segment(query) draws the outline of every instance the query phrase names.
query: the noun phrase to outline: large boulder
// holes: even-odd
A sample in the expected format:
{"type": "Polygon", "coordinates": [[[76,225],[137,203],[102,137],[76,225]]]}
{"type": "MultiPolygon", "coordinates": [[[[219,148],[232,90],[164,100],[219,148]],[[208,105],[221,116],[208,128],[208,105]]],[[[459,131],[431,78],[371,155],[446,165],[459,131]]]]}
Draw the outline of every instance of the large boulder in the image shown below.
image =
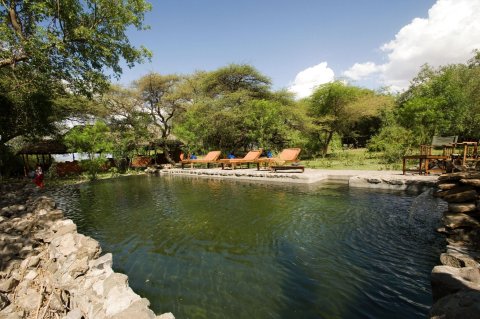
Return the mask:
{"type": "Polygon", "coordinates": [[[468,290],[470,291],[460,291],[454,294],[448,295],[438,300],[432,307],[430,311],[430,319],[442,319],[446,318],[451,319],[459,319],[480,318],[480,291],[468,290]]]}
{"type": "Polygon", "coordinates": [[[443,297],[457,292],[463,290],[475,290],[480,291],[480,269],[469,267],[459,268],[448,266],[437,266],[432,269],[431,279],[432,293],[434,301],[436,301],[443,297]]]}
{"type": "Polygon", "coordinates": [[[447,212],[445,213],[444,214],[443,219],[445,226],[450,228],[453,229],[467,227],[472,228],[476,228],[480,227],[480,221],[476,218],[470,215],[463,213],[453,213],[447,212]]]}

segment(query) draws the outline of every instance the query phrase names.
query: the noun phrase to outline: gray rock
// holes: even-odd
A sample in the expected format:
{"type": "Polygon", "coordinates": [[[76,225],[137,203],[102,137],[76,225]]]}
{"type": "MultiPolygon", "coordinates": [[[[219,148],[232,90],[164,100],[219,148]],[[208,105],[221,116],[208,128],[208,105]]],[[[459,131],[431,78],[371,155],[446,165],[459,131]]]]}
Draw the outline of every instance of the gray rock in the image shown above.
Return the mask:
{"type": "Polygon", "coordinates": [[[443,265],[459,268],[466,267],[479,268],[479,263],[474,260],[466,255],[457,253],[442,253],[440,257],[440,260],[443,265]]]}
{"type": "Polygon", "coordinates": [[[35,270],[31,270],[25,275],[24,279],[27,280],[34,280],[38,275],[38,274],[35,270]]]}
{"type": "Polygon", "coordinates": [[[28,311],[32,311],[36,309],[41,301],[42,297],[40,293],[33,289],[28,289],[26,293],[26,294],[19,295],[16,300],[17,304],[22,308],[28,311]]]}
{"type": "Polygon", "coordinates": [[[106,299],[104,305],[105,313],[107,317],[110,317],[120,313],[130,307],[130,305],[136,301],[142,299],[138,295],[134,293],[128,285],[128,278],[126,275],[118,273],[112,273],[104,282],[104,294],[106,295],[106,299]]]}
{"type": "Polygon", "coordinates": [[[444,213],[443,219],[445,226],[453,229],[461,227],[480,227],[480,221],[473,217],[467,214],[463,213],[454,213],[446,212],[448,213],[444,213]]]}
{"type": "Polygon", "coordinates": [[[2,293],[0,293],[0,310],[2,310],[7,307],[10,303],[10,302],[6,295],[2,293]]]}
{"type": "Polygon", "coordinates": [[[117,319],[129,319],[133,318],[138,319],[152,319],[156,318],[155,313],[147,307],[150,305],[148,300],[143,298],[134,302],[126,309],[108,318],[117,319]]]}
{"type": "Polygon", "coordinates": [[[69,268],[69,274],[74,278],[76,278],[80,276],[85,274],[88,270],[89,268],[88,263],[88,259],[85,255],[85,257],[80,259],[75,259],[75,260],[71,265],[69,268]]]}
{"type": "Polygon", "coordinates": [[[19,281],[12,277],[9,277],[8,279],[0,281],[0,292],[2,292],[6,293],[10,292],[18,285],[19,281]]]}
{"type": "Polygon", "coordinates": [[[90,268],[94,269],[98,269],[102,270],[113,267],[112,266],[113,262],[111,253],[108,253],[94,260],[90,261],[89,266],[90,268]]]}
{"type": "Polygon", "coordinates": [[[440,183],[436,186],[441,190],[449,190],[454,188],[458,186],[460,184],[456,183],[451,183],[445,182],[447,183],[440,183]]]}
{"type": "Polygon", "coordinates": [[[477,207],[475,202],[472,202],[468,203],[449,203],[448,206],[448,210],[453,213],[462,213],[471,212],[475,211],[477,207]]]}
{"type": "Polygon", "coordinates": [[[78,234],[77,237],[79,240],[79,250],[77,254],[78,258],[82,258],[82,257],[86,256],[90,259],[94,259],[98,257],[101,253],[101,249],[99,243],[95,240],[93,238],[78,234]]]}
{"type": "Polygon", "coordinates": [[[45,196],[41,196],[34,200],[34,202],[32,206],[37,213],[40,210],[44,209],[47,211],[49,211],[55,208],[56,205],[54,200],[45,196]]]}
{"type": "Polygon", "coordinates": [[[480,187],[480,179],[462,179],[461,178],[460,183],[467,185],[475,186],[476,187],[480,187]]]}
{"type": "Polygon", "coordinates": [[[431,281],[433,300],[436,301],[445,296],[465,289],[480,290],[480,269],[472,268],[471,267],[457,268],[449,266],[437,266],[433,268],[431,276],[431,281]]]}
{"type": "Polygon", "coordinates": [[[430,311],[430,318],[435,319],[442,319],[446,318],[451,319],[457,319],[480,318],[480,291],[460,291],[460,292],[446,296],[438,300],[432,307],[430,311]]]}
{"type": "Polygon", "coordinates": [[[65,318],[66,319],[82,319],[83,315],[80,309],[76,308],[69,312],[65,318]]]}
{"type": "Polygon", "coordinates": [[[457,191],[457,189],[453,189],[455,190],[448,191],[446,192],[451,192],[448,194],[443,196],[442,198],[449,203],[460,203],[471,202],[475,201],[477,197],[477,193],[476,190],[470,189],[472,190],[457,191]]]}

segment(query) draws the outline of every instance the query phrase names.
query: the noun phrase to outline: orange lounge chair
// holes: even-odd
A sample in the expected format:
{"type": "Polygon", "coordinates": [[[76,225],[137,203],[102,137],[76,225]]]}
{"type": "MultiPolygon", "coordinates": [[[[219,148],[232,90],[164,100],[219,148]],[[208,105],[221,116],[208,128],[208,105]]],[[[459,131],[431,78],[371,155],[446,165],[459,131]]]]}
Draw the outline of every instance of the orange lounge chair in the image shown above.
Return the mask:
{"type": "Polygon", "coordinates": [[[185,164],[190,164],[191,168],[193,168],[194,164],[207,164],[207,168],[209,168],[209,165],[213,163],[217,163],[218,159],[221,155],[221,151],[210,151],[205,157],[197,159],[191,159],[181,160],[181,165],[182,169],[184,168],[185,164]]]}
{"type": "Polygon", "coordinates": [[[245,164],[249,165],[251,163],[256,163],[256,161],[261,155],[263,151],[264,150],[261,149],[257,150],[253,150],[249,152],[242,158],[227,159],[223,159],[219,160],[221,164],[223,170],[225,166],[225,164],[230,164],[233,170],[234,169],[235,169],[237,165],[245,164]]]}
{"type": "Polygon", "coordinates": [[[256,160],[257,166],[257,170],[261,169],[260,168],[260,164],[268,164],[269,168],[273,171],[279,170],[294,169],[300,169],[304,170],[304,166],[294,165],[285,165],[288,164],[295,164],[299,162],[298,157],[301,151],[301,148],[289,148],[283,150],[277,157],[273,158],[260,158],[256,160]]]}

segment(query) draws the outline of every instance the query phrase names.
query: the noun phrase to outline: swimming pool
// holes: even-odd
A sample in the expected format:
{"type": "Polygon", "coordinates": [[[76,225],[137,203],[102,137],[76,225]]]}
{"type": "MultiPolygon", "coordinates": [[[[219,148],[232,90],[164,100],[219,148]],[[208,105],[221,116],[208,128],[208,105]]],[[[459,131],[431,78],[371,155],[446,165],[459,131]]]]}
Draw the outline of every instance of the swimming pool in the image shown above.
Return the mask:
{"type": "Polygon", "coordinates": [[[425,317],[431,304],[430,273],[445,245],[442,236],[436,234],[444,204],[425,193],[353,189],[344,184],[288,185],[173,176],[156,177],[134,176],[57,189],[52,194],[65,212],[78,226],[78,231],[97,239],[105,252],[113,252],[114,269],[129,276],[130,285],[136,292],[150,300],[152,309],[158,313],[172,311],[177,318],[412,318],[425,317]]]}

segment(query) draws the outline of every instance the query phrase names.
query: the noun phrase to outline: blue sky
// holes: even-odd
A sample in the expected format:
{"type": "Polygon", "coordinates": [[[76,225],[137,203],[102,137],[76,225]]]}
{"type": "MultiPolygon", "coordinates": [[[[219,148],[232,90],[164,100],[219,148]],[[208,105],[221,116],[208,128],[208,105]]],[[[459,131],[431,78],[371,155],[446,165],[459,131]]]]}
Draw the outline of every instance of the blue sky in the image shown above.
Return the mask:
{"type": "Polygon", "coordinates": [[[188,74],[198,70],[213,70],[231,63],[248,63],[272,79],[273,89],[289,88],[304,96],[316,85],[338,78],[345,78],[357,85],[375,88],[388,85],[402,90],[421,64],[428,62],[433,65],[462,62],[472,56],[470,47],[480,47],[480,27],[476,21],[480,19],[480,0],[472,0],[297,0],[152,0],[153,10],[146,15],[146,23],[152,27],[147,31],[129,31],[132,44],[145,46],[153,52],[152,62],[136,66],[132,69],[125,68],[120,82],[125,85],[149,72],[188,74]],[[432,39],[440,36],[440,41],[448,42],[451,37],[457,36],[465,23],[469,27],[467,39],[457,44],[463,53],[444,58],[446,43],[441,46],[432,39]],[[409,72],[405,71],[400,62],[408,64],[409,72]],[[446,19],[445,14],[458,16],[446,19]],[[425,47],[429,42],[433,49],[425,47]],[[451,28],[456,34],[449,34],[451,28]]]}

